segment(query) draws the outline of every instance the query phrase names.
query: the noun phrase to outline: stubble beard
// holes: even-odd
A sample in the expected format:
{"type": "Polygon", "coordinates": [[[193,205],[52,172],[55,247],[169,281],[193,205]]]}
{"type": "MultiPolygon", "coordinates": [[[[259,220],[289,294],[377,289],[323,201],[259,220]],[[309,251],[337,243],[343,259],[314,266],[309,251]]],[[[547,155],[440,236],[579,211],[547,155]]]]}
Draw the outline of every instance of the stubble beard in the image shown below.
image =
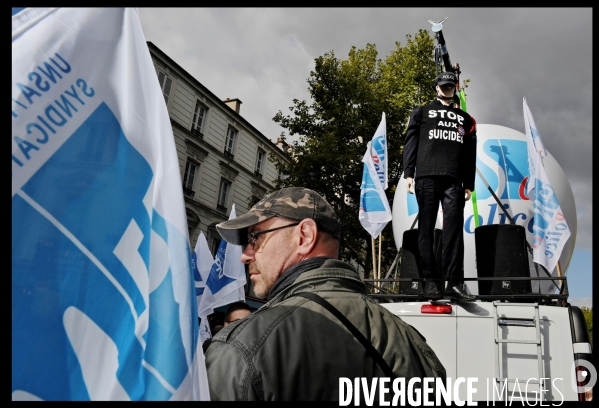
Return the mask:
{"type": "MultiPolygon", "coordinates": [[[[263,259],[261,263],[262,267],[258,267],[258,262],[255,261],[249,264],[250,278],[254,284],[254,292],[257,296],[265,298],[269,295],[271,290],[280,276],[284,271],[286,260],[292,255],[292,250],[289,245],[279,244],[276,249],[272,249],[271,255],[263,259]]],[[[284,230],[278,238],[278,243],[289,239],[292,235],[291,230],[284,230]]]]}
{"type": "Polygon", "coordinates": [[[254,262],[249,265],[250,278],[254,285],[253,289],[255,294],[259,297],[263,298],[267,296],[270,291],[270,289],[267,284],[264,280],[264,277],[261,272],[258,268],[255,262],[254,262]]]}

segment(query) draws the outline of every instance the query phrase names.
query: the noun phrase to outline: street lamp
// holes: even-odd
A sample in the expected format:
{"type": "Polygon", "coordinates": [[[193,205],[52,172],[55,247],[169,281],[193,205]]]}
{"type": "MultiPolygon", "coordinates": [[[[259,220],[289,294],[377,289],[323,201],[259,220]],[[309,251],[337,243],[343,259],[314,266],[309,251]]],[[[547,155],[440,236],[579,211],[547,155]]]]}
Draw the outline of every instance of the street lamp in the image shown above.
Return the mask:
{"type": "MultiPolygon", "coordinates": [[[[342,203],[340,207],[339,215],[340,225],[340,237],[339,241],[340,247],[339,253],[341,259],[341,253],[343,246],[343,217],[345,205],[345,175],[342,175],[341,190],[341,195],[342,203]]],[[[340,174],[342,174],[341,170],[337,167],[329,164],[324,163],[320,163],[317,167],[324,166],[329,167],[334,170],[340,174]]],[[[312,180],[318,180],[318,173],[314,171],[310,171],[309,175],[312,180]]]]}

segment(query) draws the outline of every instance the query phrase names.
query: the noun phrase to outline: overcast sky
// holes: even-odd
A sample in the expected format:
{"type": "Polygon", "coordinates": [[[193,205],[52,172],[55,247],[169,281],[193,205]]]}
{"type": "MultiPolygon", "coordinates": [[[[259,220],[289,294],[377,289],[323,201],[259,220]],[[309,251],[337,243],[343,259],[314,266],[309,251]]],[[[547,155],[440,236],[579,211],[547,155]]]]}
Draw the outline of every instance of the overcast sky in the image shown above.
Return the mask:
{"type": "Polygon", "coordinates": [[[592,243],[592,8],[278,8],[139,8],[145,36],[219,98],[237,98],[242,100],[240,114],[268,138],[274,140],[285,130],[271,120],[279,110],[287,114],[294,98],[310,101],[307,80],[317,58],[332,50],[339,59],[346,59],[352,45],[362,50],[368,43],[376,45],[380,59],[386,59],[398,40],[404,47],[407,34],[414,36],[420,28],[432,34],[430,21],[449,17],[442,26],[452,63],[458,62],[462,70],[461,79],[472,79],[467,90],[468,111],[479,123],[500,125],[524,132],[522,98],[526,98],[545,146],[559,163],[567,177],[574,193],[578,218],[577,249],[591,249],[592,243]]]}

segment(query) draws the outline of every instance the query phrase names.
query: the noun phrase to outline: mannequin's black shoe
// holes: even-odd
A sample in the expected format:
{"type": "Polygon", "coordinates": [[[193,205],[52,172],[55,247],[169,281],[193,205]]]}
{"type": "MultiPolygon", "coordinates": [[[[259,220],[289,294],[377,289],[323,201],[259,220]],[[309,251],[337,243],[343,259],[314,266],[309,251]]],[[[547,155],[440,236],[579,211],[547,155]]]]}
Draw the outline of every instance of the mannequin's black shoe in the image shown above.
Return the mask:
{"type": "Polygon", "coordinates": [[[446,290],[444,292],[444,298],[450,298],[459,301],[476,301],[476,296],[467,294],[462,288],[462,283],[456,282],[452,282],[448,282],[446,290]]]}
{"type": "Polygon", "coordinates": [[[442,295],[436,285],[433,281],[427,280],[423,291],[424,292],[424,296],[430,299],[440,299],[442,295]]]}

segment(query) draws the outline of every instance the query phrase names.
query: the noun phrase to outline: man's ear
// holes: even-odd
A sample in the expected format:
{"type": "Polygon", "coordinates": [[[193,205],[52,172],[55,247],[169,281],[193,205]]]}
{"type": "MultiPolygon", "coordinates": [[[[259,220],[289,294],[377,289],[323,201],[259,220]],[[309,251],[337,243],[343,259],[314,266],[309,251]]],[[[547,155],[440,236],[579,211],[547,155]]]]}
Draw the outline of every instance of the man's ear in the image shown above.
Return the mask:
{"type": "Polygon", "coordinates": [[[300,222],[299,229],[299,243],[297,251],[301,254],[306,255],[312,251],[315,246],[317,240],[318,234],[318,229],[317,225],[315,221],[311,219],[305,219],[300,222]]]}

